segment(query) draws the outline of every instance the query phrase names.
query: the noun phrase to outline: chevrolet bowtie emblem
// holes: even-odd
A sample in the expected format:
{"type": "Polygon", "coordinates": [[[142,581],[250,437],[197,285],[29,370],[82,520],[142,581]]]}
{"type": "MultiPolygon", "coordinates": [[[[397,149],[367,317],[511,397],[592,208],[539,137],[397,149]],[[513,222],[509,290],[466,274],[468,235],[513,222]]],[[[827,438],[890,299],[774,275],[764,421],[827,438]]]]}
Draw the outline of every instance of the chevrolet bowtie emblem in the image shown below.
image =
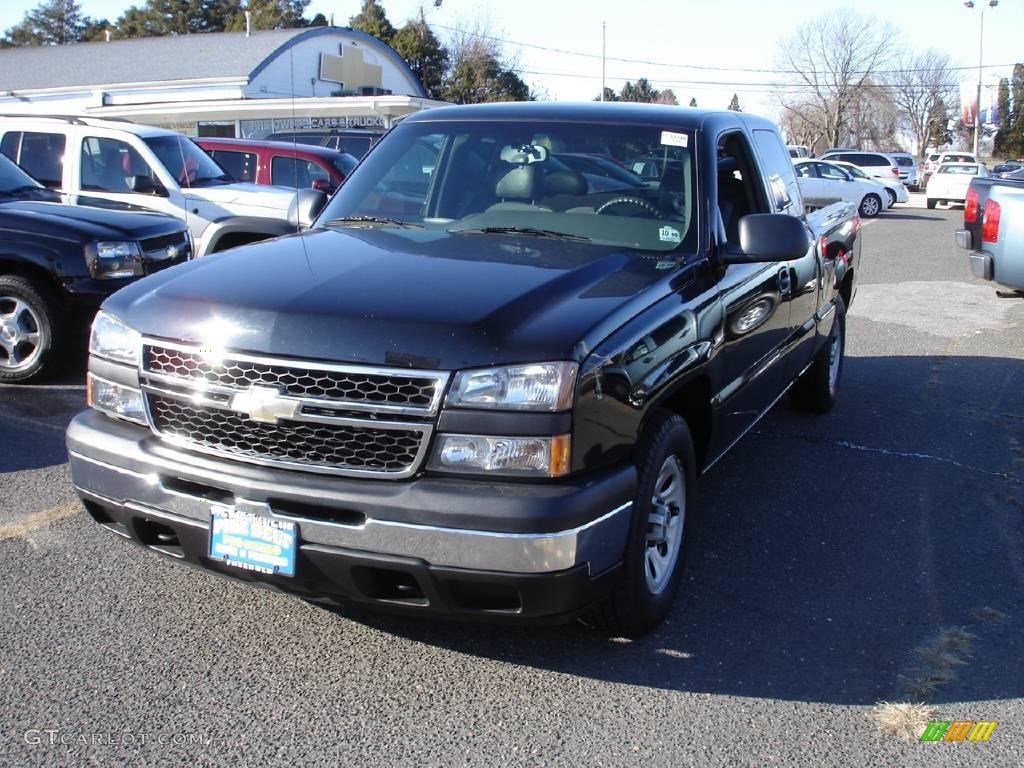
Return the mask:
{"type": "Polygon", "coordinates": [[[230,402],[230,409],[247,414],[251,420],[263,423],[275,424],[281,419],[293,418],[298,411],[300,405],[298,401],[283,398],[280,389],[269,387],[254,386],[249,389],[233,395],[230,402]]]}

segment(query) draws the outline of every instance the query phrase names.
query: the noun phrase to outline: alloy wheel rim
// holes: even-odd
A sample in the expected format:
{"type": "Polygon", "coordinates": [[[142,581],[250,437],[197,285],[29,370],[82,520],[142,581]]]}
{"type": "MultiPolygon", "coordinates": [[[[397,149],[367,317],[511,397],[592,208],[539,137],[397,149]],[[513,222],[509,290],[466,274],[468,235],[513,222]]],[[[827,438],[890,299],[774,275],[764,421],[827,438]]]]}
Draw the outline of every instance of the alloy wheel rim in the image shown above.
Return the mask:
{"type": "Polygon", "coordinates": [[[19,370],[31,366],[41,353],[42,325],[40,318],[33,308],[21,299],[13,296],[0,295],[0,369],[9,370],[19,370]]]}
{"type": "Polygon", "coordinates": [[[877,200],[873,197],[866,198],[863,203],[864,214],[868,216],[873,216],[878,212],[879,204],[877,200]]]}
{"type": "Polygon", "coordinates": [[[665,459],[659,471],[652,496],[643,566],[648,589],[652,595],[660,595],[668,585],[682,549],[685,523],[686,483],[682,465],[677,456],[671,455],[665,459]]]}

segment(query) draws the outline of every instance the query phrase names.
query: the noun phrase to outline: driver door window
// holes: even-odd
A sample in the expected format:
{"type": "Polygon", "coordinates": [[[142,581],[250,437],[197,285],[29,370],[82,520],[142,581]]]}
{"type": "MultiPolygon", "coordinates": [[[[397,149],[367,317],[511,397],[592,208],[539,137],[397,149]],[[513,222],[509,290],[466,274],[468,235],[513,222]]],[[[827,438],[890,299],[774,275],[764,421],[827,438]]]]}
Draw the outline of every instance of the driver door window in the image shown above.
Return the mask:
{"type": "Polygon", "coordinates": [[[127,143],[116,139],[96,137],[87,137],[83,139],[81,153],[81,180],[80,185],[82,190],[124,194],[135,193],[132,186],[133,178],[137,176],[146,176],[150,178],[153,185],[159,185],[158,179],[141,155],[127,143]]]}

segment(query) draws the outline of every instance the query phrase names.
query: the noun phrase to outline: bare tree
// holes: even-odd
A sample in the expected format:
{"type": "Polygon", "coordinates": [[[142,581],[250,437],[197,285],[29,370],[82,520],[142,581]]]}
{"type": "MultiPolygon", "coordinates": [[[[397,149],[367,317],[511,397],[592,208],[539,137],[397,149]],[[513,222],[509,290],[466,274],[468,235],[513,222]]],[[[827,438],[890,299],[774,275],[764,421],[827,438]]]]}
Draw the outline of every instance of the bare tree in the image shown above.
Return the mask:
{"type": "Polygon", "coordinates": [[[839,145],[849,134],[854,110],[868,83],[877,78],[876,74],[890,65],[899,35],[897,28],[887,21],[857,13],[848,9],[842,9],[818,17],[798,27],[794,34],[779,45],[776,58],[779,69],[786,70],[788,85],[798,87],[780,90],[779,99],[784,111],[799,110],[801,119],[815,125],[833,146],[839,145]],[[794,89],[800,95],[793,99],[794,89]]]}
{"type": "Polygon", "coordinates": [[[955,101],[959,85],[948,53],[931,49],[919,52],[907,52],[887,78],[888,90],[893,101],[899,109],[905,122],[905,127],[914,138],[916,153],[923,153],[937,137],[931,135],[932,118],[936,105],[940,103],[948,104],[955,101]]]}

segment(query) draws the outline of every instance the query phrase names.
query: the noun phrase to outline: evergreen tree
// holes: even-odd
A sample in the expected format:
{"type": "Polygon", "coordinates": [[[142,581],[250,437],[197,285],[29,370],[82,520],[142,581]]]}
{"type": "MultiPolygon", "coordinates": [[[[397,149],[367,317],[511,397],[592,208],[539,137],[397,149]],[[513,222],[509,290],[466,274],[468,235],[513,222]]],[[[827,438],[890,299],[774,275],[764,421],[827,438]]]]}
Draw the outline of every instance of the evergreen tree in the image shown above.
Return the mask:
{"type": "Polygon", "coordinates": [[[1012,142],[1012,130],[1009,79],[1001,78],[998,85],[997,106],[998,130],[993,143],[993,153],[997,156],[1011,153],[1008,145],[1012,142]]]}
{"type": "Polygon", "coordinates": [[[1017,157],[1024,156],[1024,64],[1018,62],[1014,67],[1010,84],[1010,89],[1012,104],[1012,110],[1010,114],[1009,137],[1006,152],[1017,157]]]}
{"type": "Polygon", "coordinates": [[[361,11],[350,19],[349,25],[352,29],[356,29],[367,33],[386,43],[390,44],[396,32],[395,28],[387,18],[384,9],[378,4],[377,0],[363,0],[361,11]]]}
{"type": "Polygon", "coordinates": [[[5,47],[19,46],[67,44],[79,41],[86,21],[82,16],[80,4],[74,0],[46,0],[26,13],[23,21],[7,30],[4,39],[5,47]]]}
{"type": "Polygon", "coordinates": [[[449,60],[449,54],[425,21],[421,11],[419,20],[410,20],[392,36],[391,45],[399,55],[403,58],[420,81],[431,98],[438,99],[442,96],[444,76],[449,60]]]}
{"type": "Polygon", "coordinates": [[[742,110],[739,103],[738,94],[734,93],[730,102],[727,109],[731,111],[741,112],[742,110]]]}
{"type": "Polygon", "coordinates": [[[303,13],[311,0],[248,0],[244,8],[240,6],[239,0],[199,0],[205,4],[220,6],[226,2],[227,6],[221,9],[220,18],[224,28],[229,31],[244,31],[246,27],[245,10],[251,13],[251,27],[252,31],[294,28],[308,26],[303,13]]]}
{"type": "Polygon", "coordinates": [[[101,42],[106,40],[106,34],[108,30],[113,31],[113,25],[106,19],[99,19],[95,20],[90,17],[84,17],[79,37],[79,42],[101,42]]]}
{"type": "Polygon", "coordinates": [[[628,81],[622,88],[620,94],[620,100],[625,102],[648,103],[652,103],[656,101],[659,95],[659,91],[653,87],[649,81],[645,78],[641,78],[634,84],[628,81]]]}
{"type": "Polygon", "coordinates": [[[696,107],[698,106],[695,97],[692,97],[689,103],[690,108],[691,107],[696,107]]]}
{"type": "Polygon", "coordinates": [[[929,113],[927,125],[927,135],[928,139],[927,146],[922,151],[932,147],[939,148],[952,142],[953,136],[949,126],[949,113],[944,100],[939,96],[935,101],[929,113]]]}
{"type": "MultiPolygon", "coordinates": [[[[603,101],[608,102],[616,102],[620,100],[618,94],[612,89],[606,86],[604,89],[604,96],[603,101]]],[[[602,101],[601,95],[599,94],[592,99],[595,101],[602,101]]]]}

